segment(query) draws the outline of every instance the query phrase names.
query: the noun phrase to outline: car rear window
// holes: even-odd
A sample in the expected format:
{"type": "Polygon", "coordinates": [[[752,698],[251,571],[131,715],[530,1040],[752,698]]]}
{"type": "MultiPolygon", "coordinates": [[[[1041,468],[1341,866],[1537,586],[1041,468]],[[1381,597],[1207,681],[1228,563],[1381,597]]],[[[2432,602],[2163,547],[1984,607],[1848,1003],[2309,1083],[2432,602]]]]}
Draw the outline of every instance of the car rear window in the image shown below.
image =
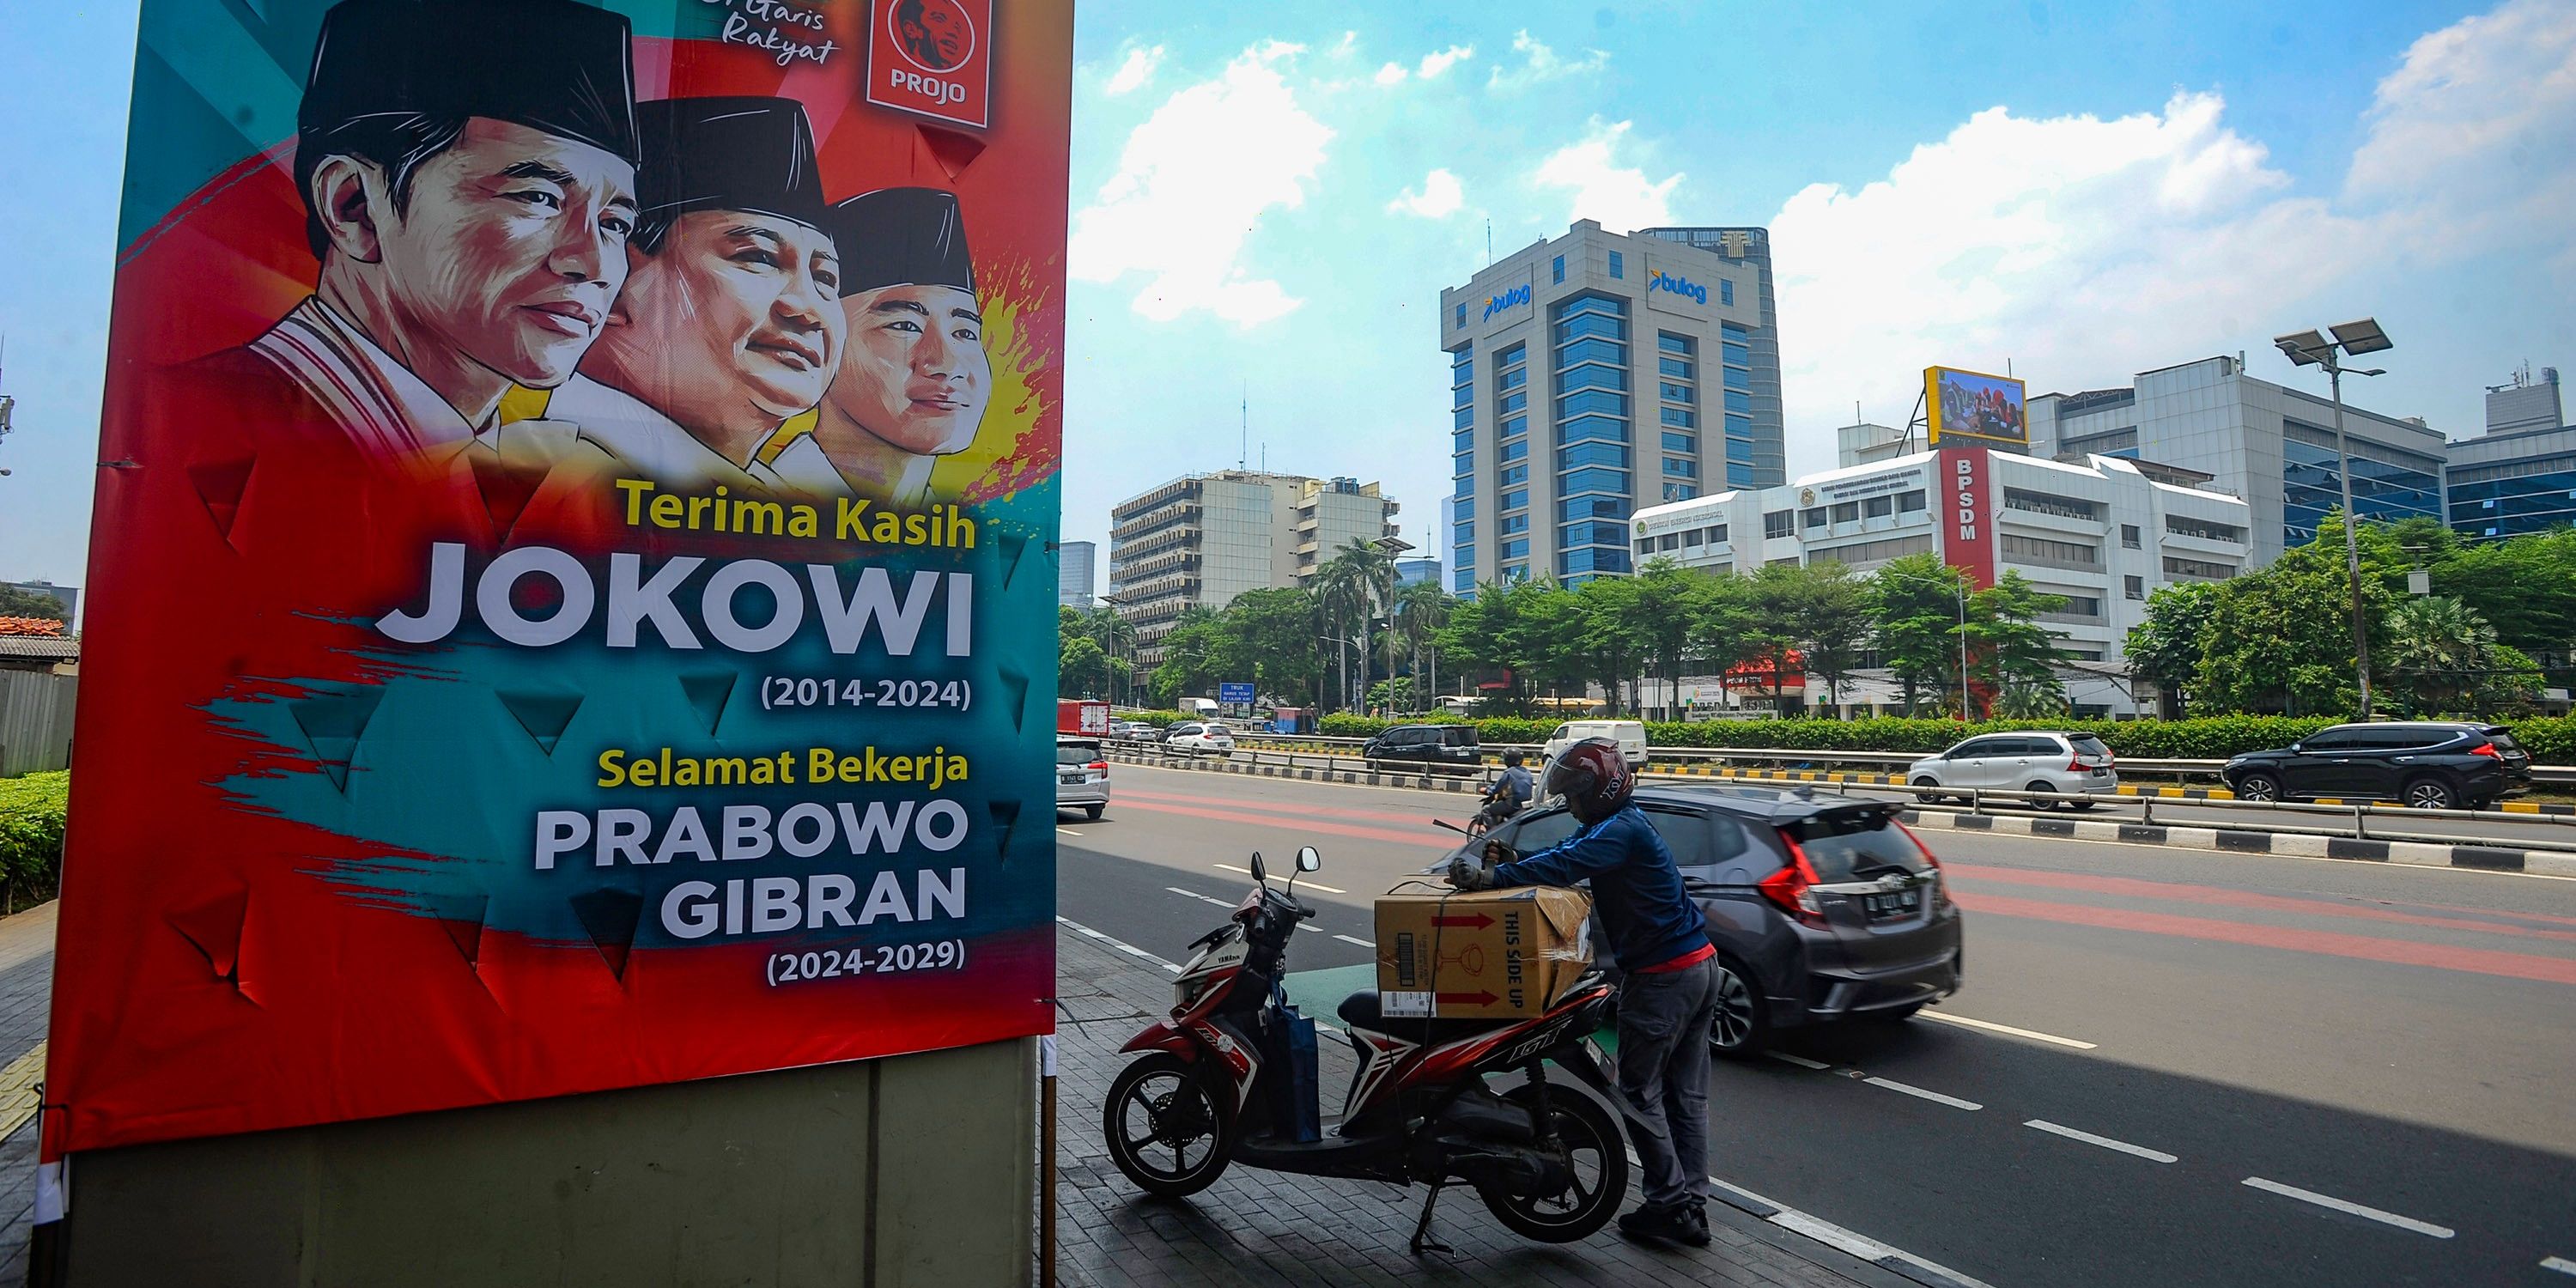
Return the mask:
{"type": "Polygon", "coordinates": [[[2484,731],[2485,736],[2499,752],[2511,753],[2521,750],[2518,743],[2512,737],[2508,729],[2499,727],[2484,731]]]}
{"type": "Polygon", "coordinates": [[[2089,734],[2072,735],[2070,741],[2077,755],[2089,757],[2105,757],[2110,755],[2110,751],[2100,738],[2089,734]]]}
{"type": "Polygon", "coordinates": [[[1101,759],[1100,746],[1097,742],[1068,742],[1060,741],[1057,745],[1057,764],[1062,765],[1084,765],[1101,759]]]}
{"type": "Polygon", "coordinates": [[[1874,810],[1818,814],[1783,829],[1798,843],[1820,882],[1829,884],[1879,875],[1878,870],[1891,867],[1907,872],[1923,871],[1926,865],[1920,849],[1883,813],[1874,810]]]}

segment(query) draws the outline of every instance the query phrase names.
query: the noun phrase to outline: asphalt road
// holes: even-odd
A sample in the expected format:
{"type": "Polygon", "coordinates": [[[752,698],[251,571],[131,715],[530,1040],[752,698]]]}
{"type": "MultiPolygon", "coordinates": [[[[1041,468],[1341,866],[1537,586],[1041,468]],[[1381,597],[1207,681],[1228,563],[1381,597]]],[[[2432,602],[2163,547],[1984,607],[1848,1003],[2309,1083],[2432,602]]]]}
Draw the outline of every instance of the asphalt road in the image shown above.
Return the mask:
{"type": "MultiPolygon", "coordinates": [[[[2576,880],[1936,831],[1927,833],[1967,914],[1967,987],[1924,1019],[1791,1034],[1777,1057],[1716,1070],[1713,1172],[1723,1180],[1997,1285],[2572,1284],[2576,1275],[2576,880]]],[[[1370,897],[1444,854],[1452,837],[1427,820],[1462,817],[1472,798],[1118,765],[1108,817],[1059,819],[1062,915],[1168,958],[1221,918],[1249,883],[1239,866],[1258,848],[1277,870],[1300,843],[1319,846],[1326,867],[1299,888],[1322,912],[1294,949],[1292,970],[1368,961],[1370,897]]]]}

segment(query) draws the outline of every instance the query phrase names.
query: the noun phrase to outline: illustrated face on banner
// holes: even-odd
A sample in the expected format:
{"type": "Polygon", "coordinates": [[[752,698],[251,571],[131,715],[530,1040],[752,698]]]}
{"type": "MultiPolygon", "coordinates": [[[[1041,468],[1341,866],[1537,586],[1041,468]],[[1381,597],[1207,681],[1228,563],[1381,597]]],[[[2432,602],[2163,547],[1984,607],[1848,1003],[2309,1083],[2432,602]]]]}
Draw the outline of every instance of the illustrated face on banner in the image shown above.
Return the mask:
{"type": "Polygon", "coordinates": [[[907,55],[926,70],[936,72],[950,71],[963,63],[972,52],[976,35],[966,14],[948,0],[900,0],[892,13],[897,35],[907,55]]]}
{"type": "Polygon", "coordinates": [[[636,217],[633,165],[599,148],[508,122],[469,117],[450,145],[411,170],[397,189],[382,166],[344,155],[323,159],[313,174],[313,210],[330,242],[326,270],[340,286],[381,306],[369,312],[397,321],[406,334],[378,338],[406,355],[424,377],[455,363],[473,363],[519,384],[548,389],[566,379],[596,337],[626,275],[626,244],[636,217]]]}
{"type": "Polygon", "coordinates": [[[973,440],[982,417],[993,373],[983,342],[983,321],[973,294],[954,287],[905,285],[860,292],[845,302],[853,341],[829,394],[836,409],[873,434],[908,452],[931,456],[955,452],[973,440]]]}
{"type": "Polygon", "coordinates": [[[839,262],[831,239],[811,227],[778,217],[719,210],[681,214],[654,254],[640,253],[598,364],[620,388],[651,391],[650,401],[685,426],[723,424],[749,416],[779,422],[818,405],[841,359],[848,324],[838,301],[839,262]]]}

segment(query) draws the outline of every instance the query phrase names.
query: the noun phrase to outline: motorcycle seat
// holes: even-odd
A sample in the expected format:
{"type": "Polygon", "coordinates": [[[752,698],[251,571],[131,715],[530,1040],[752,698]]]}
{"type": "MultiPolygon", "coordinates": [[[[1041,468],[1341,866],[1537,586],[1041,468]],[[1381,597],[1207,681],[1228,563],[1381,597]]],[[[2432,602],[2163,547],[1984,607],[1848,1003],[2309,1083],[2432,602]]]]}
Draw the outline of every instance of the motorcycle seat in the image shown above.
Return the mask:
{"type": "Polygon", "coordinates": [[[1459,1019],[1388,1018],[1383,1015],[1380,994],[1374,990],[1361,990],[1348,995],[1337,1008],[1337,1016],[1350,1027],[1431,1044],[1452,1041],[1501,1027],[1508,1021],[1459,1019]]]}

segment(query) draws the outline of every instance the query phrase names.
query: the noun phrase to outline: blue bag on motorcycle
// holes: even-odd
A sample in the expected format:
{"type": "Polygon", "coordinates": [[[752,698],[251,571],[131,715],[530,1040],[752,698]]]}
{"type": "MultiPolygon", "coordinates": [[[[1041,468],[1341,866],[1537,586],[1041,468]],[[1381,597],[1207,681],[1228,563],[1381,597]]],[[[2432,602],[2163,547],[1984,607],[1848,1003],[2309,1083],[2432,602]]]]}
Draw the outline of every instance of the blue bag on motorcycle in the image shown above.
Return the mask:
{"type": "Polygon", "coordinates": [[[1274,1080],[1273,1119],[1283,1137],[1305,1144],[1320,1140],[1319,1081],[1319,1059],[1315,1023],[1292,1006],[1283,1007],[1282,1043],[1285,1057],[1282,1066],[1285,1076],[1274,1080]]]}

